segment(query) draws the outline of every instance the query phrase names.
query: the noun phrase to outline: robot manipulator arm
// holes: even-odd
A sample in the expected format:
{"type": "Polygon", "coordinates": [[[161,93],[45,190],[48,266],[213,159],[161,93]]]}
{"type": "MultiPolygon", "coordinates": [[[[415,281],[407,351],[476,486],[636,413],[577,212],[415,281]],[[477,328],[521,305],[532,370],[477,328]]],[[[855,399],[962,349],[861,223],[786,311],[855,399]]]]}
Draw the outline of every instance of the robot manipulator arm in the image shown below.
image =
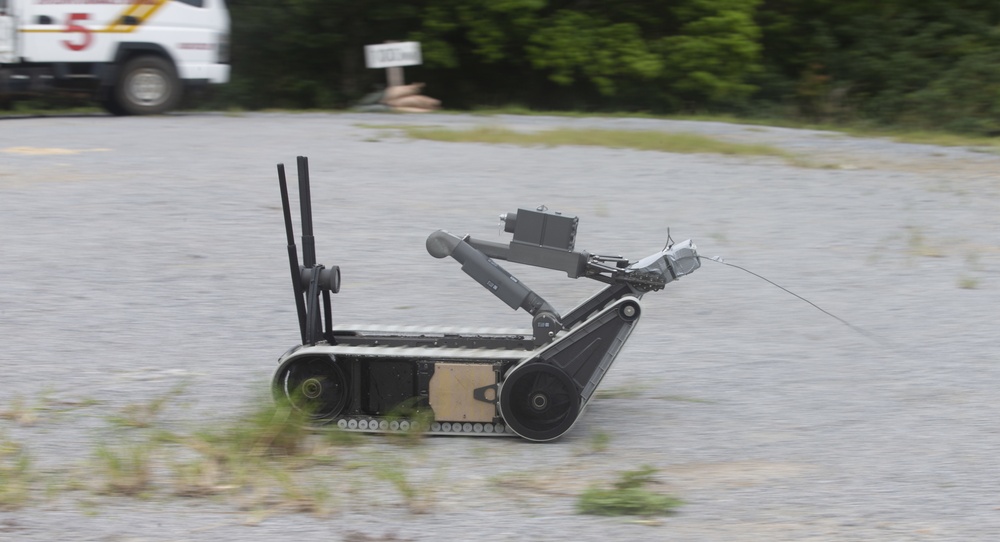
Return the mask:
{"type": "Polygon", "coordinates": [[[513,309],[522,308],[533,316],[533,332],[537,344],[548,342],[559,330],[573,327],[582,314],[591,312],[575,310],[563,318],[546,300],[493,261],[497,259],[563,271],[571,278],[585,277],[609,284],[608,288],[596,298],[605,301],[662,289],[668,283],[696,270],[700,265],[695,245],[689,240],[674,245],[633,263],[624,258],[604,256],[574,251],[577,219],[541,209],[533,211],[523,209],[502,216],[505,230],[514,234],[510,245],[459,237],[443,230],[432,233],[425,242],[428,252],[436,258],[452,257],[462,265],[462,270],[513,309]]]}
{"type": "Polygon", "coordinates": [[[462,265],[462,270],[513,309],[521,308],[533,315],[543,311],[555,314],[555,309],[528,287],[468,242],[468,238],[461,238],[443,230],[438,230],[429,236],[426,243],[428,253],[437,258],[452,257],[462,265]]]}
{"type": "Polygon", "coordinates": [[[521,308],[533,316],[533,333],[538,344],[549,341],[561,327],[558,312],[544,299],[482,252],[468,242],[469,238],[461,238],[443,230],[438,230],[430,235],[426,242],[426,248],[431,255],[437,258],[443,258],[450,256],[462,264],[462,270],[514,310],[521,308]]]}

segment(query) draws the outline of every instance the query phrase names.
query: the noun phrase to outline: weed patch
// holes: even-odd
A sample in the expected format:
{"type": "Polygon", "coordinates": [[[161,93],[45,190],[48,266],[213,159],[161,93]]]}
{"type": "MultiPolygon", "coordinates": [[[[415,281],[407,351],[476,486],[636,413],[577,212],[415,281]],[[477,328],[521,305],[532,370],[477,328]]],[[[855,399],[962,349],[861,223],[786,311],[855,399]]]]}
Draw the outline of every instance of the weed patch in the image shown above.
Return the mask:
{"type": "Polygon", "coordinates": [[[590,438],[590,448],[593,453],[600,453],[607,450],[611,441],[611,437],[608,433],[601,431],[595,431],[590,438]]]}
{"type": "Polygon", "coordinates": [[[977,289],[979,286],[979,280],[973,277],[964,276],[959,279],[958,283],[958,287],[962,289],[977,289]]]}
{"type": "Polygon", "coordinates": [[[237,421],[218,433],[205,435],[209,441],[229,448],[228,453],[238,456],[258,457],[263,456],[278,457],[282,456],[289,457],[306,453],[306,441],[308,434],[308,416],[286,403],[267,405],[252,411],[246,418],[237,421]]]}
{"type": "Polygon", "coordinates": [[[95,453],[98,467],[103,475],[102,486],[98,489],[98,493],[114,495],[138,496],[146,493],[152,489],[152,460],[153,446],[147,442],[129,444],[114,448],[103,445],[99,446],[95,453]]]}
{"type": "Polygon", "coordinates": [[[186,386],[182,384],[174,388],[163,395],[155,398],[146,403],[128,405],[119,415],[110,417],[109,420],[112,424],[127,428],[151,428],[169,401],[183,394],[186,386]]]}
{"type": "Polygon", "coordinates": [[[919,228],[912,227],[908,228],[909,233],[907,242],[910,255],[915,256],[923,257],[940,258],[945,256],[944,252],[938,247],[930,243],[919,228]]]}
{"type": "MultiPolygon", "coordinates": [[[[371,440],[333,427],[315,430],[307,413],[288,404],[260,398],[244,413],[229,420],[217,421],[205,430],[168,428],[162,414],[182,391],[179,387],[144,404],[133,404],[110,418],[104,440],[90,450],[89,459],[77,466],[87,474],[65,476],[70,480],[49,488],[53,494],[80,490],[88,495],[76,499],[81,506],[96,507],[103,496],[139,498],[220,498],[230,500],[256,518],[284,512],[326,515],[332,508],[333,495],[352,494],[351,502],[372,496],[371,480],[382,480],[398,493],[401,501],[412,513],[425,513],[432,502],[431,491],[417,490],[406,460],[422,440],[419,433],[401,434],[352,450],[347,448],[371,440]]],[[[31,461],[21,446],[0,435],[0,509],[21,507],[30,501],[40,479],[33,474],[31,461]]],[[[393,414],[395,423],[430,424],[429,412],[401,409],[393,414]]],[[[4,411],[6,418],[21,424],[29,413],[39,410],[21,401],[4,411]]]]}
{"type": "Polygon", "coordinates": [[[9,509],[18,508],[26,504],[29,499],[30,486],[32,481],[31,464],[29,456],[20,444],[8,440],[0,434],[0,509],[9,509]]]}
{"type": "Polygon", "coordinates": [[[597,390],[595,394],[596,398],[603,399],[633,399],[638,398],[650,387],[642,384],[631,384],[627,385],[597,390]]]}
{"type": "Polygon", "coordinates": [[[21,397],[16,397],[2,410],[0,410],[0,419],[12,421],[18,424],[27,426],[35,423],[38,419],[38,409],[28,406],[21,397]]]}
{"type": "Polygon", "coordinates": [[[609,489],[593,487],[585,491],[578,500],[578,511],[583,514],[611,516],[633,515],[644,516],[663,515],[671,512],[683,502],[678,499],[651,491],[645,487],[652,482],[652,475],[657,471],[648,465],[639,469],[622,473],[619,480],[609,489]]]}
{"type": "Polygon", "coordinates": [[[500,127],[481,126],[468,130],[459,130],[414,126],[397,127],[411,138],[447,142],[471,142],[528,146],[592,146],[678,153],[708,153],[747,156],[767,156],[790,158],[788,153],[772,146],[728,142],[696,134],[649,131],[560,128],[531,133],[519,132],[500,127]]]}

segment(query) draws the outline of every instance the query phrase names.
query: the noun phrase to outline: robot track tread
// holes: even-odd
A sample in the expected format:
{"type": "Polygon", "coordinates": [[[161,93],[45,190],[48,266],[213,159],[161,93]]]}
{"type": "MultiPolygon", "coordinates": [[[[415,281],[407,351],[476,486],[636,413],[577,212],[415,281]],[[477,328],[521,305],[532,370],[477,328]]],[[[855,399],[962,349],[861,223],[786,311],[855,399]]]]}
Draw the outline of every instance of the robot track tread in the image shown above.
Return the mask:
{"type": "Polygon", "coordinates": [[[428,424],[420,422],[404,420],[391,420],[368,416],[344,416],[332,421],[327,426],[315,427],[320,431],[338,430],[350,432],[392,434],[413,434],[453,436],[457,435],[493,437],[516,436],[513,432],[509,431],[503,423],[473,422],[432,422],[428,424]]]}

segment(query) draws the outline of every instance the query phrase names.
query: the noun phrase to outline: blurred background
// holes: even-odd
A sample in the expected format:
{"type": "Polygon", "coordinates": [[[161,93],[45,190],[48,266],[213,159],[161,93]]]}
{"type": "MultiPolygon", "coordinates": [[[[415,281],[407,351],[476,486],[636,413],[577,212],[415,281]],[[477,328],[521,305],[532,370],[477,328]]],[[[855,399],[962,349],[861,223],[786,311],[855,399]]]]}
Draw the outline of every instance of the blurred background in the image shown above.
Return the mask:
{"type": "Polygon", "coordinates": [[[823,122],[887,124],[991,134],[1000,128],[1000,3],[985,0],[869,1],[853,0],[633,0],[618,2],[519,0],[386,0],[374,3],[337,0],[229,0],[233,23],[232,46],[233,80],[215,99],[214,107],[267,108],[338,108],[350,105],[384,81],[383,71],[365,69],[362,46],[389,40],[420,41],[424,65],[407,68],[407,80],[427,82],[427,94],[442,100],[446,108],[466,109],[516,106],[543,110],[642,111],[653,113],[723,113],[823,122]]]}

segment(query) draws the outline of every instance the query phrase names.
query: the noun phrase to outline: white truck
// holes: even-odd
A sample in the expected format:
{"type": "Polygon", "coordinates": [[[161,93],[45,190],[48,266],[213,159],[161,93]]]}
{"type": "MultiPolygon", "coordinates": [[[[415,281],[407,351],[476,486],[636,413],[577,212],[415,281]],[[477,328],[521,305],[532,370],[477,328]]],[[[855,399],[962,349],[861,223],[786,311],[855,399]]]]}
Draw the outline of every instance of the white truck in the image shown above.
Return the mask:
{"type": "Polygon", "coordinates": [[[178,105],[185,87],[228,82],[230,71],[228,63],[230,20],[225,0],[0,0],[0,96],[60,89],[90,92],[110,112],[121,115],[162,113],[178,105]]]}

